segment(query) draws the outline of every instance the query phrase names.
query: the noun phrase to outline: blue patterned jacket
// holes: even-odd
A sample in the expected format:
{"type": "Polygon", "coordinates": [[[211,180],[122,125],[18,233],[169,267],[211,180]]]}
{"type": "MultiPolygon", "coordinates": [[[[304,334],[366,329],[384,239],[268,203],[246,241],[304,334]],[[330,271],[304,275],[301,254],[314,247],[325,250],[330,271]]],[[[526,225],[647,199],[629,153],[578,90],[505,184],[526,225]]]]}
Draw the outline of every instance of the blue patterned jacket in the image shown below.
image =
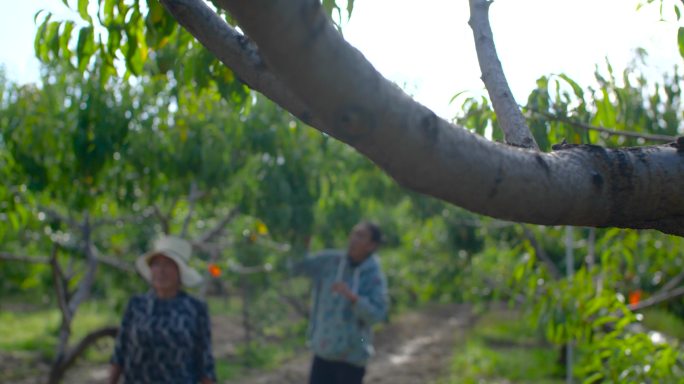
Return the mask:
{"type": "Polygon", "coordinates": [[[313,299],[308,334],[309,345],[315,355],[328,360],[347,362],[359,366],[365,366],[373,351],[373,338],[372,325],[387,319],[388,304],[386,279],[381,269],[377,255],[372,255],[356,267],[350,263],[345,251],[339,250],[325,250],[312,257],[308,257],[295,266],[294,272],[308,276],[313,280],[313,299]],[[332,292],[331,287],[337,281],[344,281],[359,298],[354,304],[339,294],[332,292]]]}
{"type": "Polygon", "coordinates": [[[209,378],[215,381],[214,362],[211,349],[211,332],[208,312],[206,304],[181,291],[176,297],[169,299],[158,299],[152,291],[142,295],[136,295],[131,298],[124,314],[111,362],[121,367],[125,384],[196,384],[204,378],[209,378]]]}

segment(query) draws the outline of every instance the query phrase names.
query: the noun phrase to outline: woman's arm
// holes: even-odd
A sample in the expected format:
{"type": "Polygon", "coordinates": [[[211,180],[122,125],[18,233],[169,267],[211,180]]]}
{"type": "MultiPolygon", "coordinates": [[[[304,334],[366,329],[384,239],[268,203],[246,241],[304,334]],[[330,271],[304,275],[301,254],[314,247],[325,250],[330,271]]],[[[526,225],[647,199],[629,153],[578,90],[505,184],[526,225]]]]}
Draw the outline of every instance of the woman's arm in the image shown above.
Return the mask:
{"type": "Polygon", "coordinates": [[[307,255],[304,259],[297,262],[292,266],[290,274],[291,273],[296,276],[299,275],[303,275],[310,278],[315,279],[319,277],[323,269],[334,257],[336,255],[335,251],[325,250],[313,255],[307,255]]]}

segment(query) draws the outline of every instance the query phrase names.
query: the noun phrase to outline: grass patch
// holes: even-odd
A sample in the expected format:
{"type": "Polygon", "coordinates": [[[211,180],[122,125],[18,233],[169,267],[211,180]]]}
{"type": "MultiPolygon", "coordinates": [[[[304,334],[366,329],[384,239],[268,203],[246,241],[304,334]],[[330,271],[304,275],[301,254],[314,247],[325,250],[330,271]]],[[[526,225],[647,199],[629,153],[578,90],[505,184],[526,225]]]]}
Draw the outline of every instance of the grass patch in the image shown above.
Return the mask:
{"type": "Polygon", "coordinates": [[[462,344],[456,347],[448,376],[437,383],[442,384],[455,384],[498,383],[521,384],[525,383],[546,384],[560,384],[564,382],[556,362],[558,358],[558,349],[551,346],[545,345],[538,336],[536,330],[519,314],[508,311],[494,311],[484,315],[462,344]]]}
{"type": "Polygon", "coordinates": [[[240,316],[242,309],[242,302],[241,298],[232,295],[228,296],[209,296],[205,299],[211,316],[218,315],[227,315],[240,316]]]}
{"type": "MultiPolygon", "coordinates": [[[[57,308],[21,312],[0,312],[0,350],[12,352],[19,351],[36,352],[48,358],[53,358],[62,316],[57,308]]],[[[120,321],[117,314],[113,313],[109,306],[93,302],[83,303],[79,309],[72,325],[73,332],[71,339],[72,343],[81,338],[94,329],[107,325],[116,324],[120,321]]],[[[95,358],[99,355],[95,353],[88,355],[95,358]]]]}
{"type": "Polygon", "coordinates": [[[243,346],[239,347],[235,357],[228,359],[217,359],[215,363],[216,374],[220,381],[231,380],[244,376],[252,372],[261,371],[267,371],[276,368],[295,355],[302,348],[303,344],[299,338],[292,338],[276,343],[255,343],[249,350],[243,346]]]}

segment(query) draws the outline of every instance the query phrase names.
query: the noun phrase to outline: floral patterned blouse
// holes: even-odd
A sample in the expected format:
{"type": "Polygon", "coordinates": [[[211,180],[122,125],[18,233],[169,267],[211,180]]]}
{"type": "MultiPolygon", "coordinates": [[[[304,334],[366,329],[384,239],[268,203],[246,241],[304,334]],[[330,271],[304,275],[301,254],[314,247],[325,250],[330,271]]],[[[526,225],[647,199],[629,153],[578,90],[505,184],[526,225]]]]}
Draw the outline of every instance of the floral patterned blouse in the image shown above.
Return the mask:
{"type": "Polygon", "coordinates": [[[211,350],[211,333],[207,305],[184,292],[180,292],[176,297],[169,299],[158,299],[152,291],[145,294],[132,297],[127,306],[120,328],[111,362],[121,367],[125,384],[155,384],[159,383],[172,384],[197,384],[204,378],[215,380],[214,362],[211,350]]]}

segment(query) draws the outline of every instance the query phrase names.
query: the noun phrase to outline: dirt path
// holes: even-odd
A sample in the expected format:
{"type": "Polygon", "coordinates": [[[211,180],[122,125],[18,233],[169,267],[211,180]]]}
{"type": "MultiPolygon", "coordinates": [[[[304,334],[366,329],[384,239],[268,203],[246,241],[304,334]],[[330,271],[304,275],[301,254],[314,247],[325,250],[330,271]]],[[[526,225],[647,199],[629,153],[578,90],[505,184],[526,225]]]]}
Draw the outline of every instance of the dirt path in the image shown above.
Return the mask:
{"type": "MultiPolygon", "coordinates": [[[[449,305],[428,308],[401,316],[380,330],[376,336],[376,345],[377,353],[368,368],[368,373],[364,382],[368,384],[416,384],[429,383],[442,376],[449,364],[454,345],[471,326],[473,318],[469,307],[462,305],[449,305]]],[[[311,356],[307,353],[268,373],[257,374],[231,383],[244,384],[301,384],[306,383],[311,356]]]]}
{"type": "MultiPolygon", "coordinates": [[[[465,305],[439,305],[404,314],[393,319],[376,334],[376,355],[370,363],[365,381],[366,384],[416,384],[429,383],[442,376],[449,364],[454,346],[473,323],[473,316],[470,307],[465,305]]],[[[305,384],[310,366],[311,354],[305,352],[270,372],[259,372],[237,380],[224,381],[225,384],[305,384]]],[[[233,345],[242,338],[241,327],[235,318],[217,316],[212,318],[214,353],[217,358],[225,358],[235,354],[233,345]]],[[[64,380],[64,384],[103,384],[107,382],[108,365],[78,365],[68,371],[64,380]]],[[[30,365],[34,373],[39,375],[33,379],[11,380],[14,384],[42,384],[49,365],[44,362],[33,361],[30,365]]]]}

